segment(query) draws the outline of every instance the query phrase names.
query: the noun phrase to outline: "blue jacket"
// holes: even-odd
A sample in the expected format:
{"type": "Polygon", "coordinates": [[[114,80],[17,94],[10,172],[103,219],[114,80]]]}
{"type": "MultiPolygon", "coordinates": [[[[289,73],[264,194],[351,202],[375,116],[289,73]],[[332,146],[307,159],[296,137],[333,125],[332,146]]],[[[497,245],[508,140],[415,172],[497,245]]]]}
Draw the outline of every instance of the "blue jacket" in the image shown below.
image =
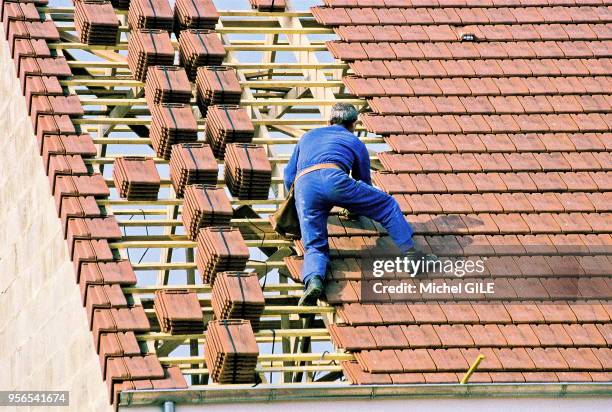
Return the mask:
{"type": "Polygon", "coordinates": [[[315,129],[305,133],[296,146],[284,172],[284,180],[285,188],[289,190],[298,172],[313,165],[323,163],[333,163],[339,166],[347,173],[352,172],[352,177],[356,180],[360,180],[371,185],[370,166],[369,154],[365,145],[356,136],[341,125],[334,125],[315,129]]]}

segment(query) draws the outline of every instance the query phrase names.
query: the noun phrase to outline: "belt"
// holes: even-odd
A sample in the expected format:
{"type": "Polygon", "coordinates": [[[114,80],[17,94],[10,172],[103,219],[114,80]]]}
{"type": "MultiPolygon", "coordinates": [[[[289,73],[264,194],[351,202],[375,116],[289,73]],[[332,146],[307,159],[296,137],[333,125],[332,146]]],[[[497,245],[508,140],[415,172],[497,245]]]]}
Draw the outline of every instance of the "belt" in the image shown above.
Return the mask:
{"type": "Polygon", "coordinates": [[[304,175],[317,170],[324,169],[336,169],[343,170],[338,165],[331,163],[320,163],[322,164],[317,164],[304,169],[298,173],[295,179],[296,182],[300,177],[304,175]]]}

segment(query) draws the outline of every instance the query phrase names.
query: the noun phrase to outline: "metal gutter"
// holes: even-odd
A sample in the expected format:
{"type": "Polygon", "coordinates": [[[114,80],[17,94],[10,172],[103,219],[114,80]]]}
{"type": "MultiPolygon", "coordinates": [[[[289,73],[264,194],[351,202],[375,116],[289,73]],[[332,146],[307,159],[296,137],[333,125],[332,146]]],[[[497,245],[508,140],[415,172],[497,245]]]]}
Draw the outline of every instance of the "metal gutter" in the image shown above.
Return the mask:
{"type": "Polygon", "coordinates": [[[222,387],[208,386],[193,387],[185,390],[133,390],[121,392],[119,405],[123,407],[162,404],[169,401],[180,404],[243,403],[291,401],[314,401],[332,398],[338,400],[361,399],[375,399],[380,400],[405,398],[434,398],[528,397],[612,397],[612,381],[601,383],[539,383],[517,384],[443,384],[431,385],[421,384],[399,385],[373,385],[321,384],[259,385],[255,387],[243,385],[226,385],[222,387]]]}

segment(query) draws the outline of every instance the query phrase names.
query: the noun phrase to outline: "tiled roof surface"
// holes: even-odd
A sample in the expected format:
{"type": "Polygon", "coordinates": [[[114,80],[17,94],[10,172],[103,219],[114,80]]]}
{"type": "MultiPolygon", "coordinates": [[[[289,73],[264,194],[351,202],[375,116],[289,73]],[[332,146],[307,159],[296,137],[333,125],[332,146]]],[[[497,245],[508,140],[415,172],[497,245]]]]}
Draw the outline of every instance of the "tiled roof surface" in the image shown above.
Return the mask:
{"type": "MultiPolygon", "coordinates": [[[[496,297],[481,295],[469,301],[451,293],[444,297],[419,294],[406,303],[392,302],[362,303],[363,275],[356,258],[390,246],[375,226],[357,233],[341,221],[330,222],[332,269],[326,297],[337,309],[338,321],[329,327],[334,345],[354,353],[356,360],[342,364],[345,375],[353,384],[458,382],[480,353],[486,356],[469,382],[612,381],[612,306],[609,302],[611,286],[612,204],[611,65],[612,11],[609,1],[547,0],[326,0],[324,6],[312,8],[317,22],[333,28],[340,40],[326,43],[333,56],[349,63],[352,73],[343,79],[349,92],[367,100],[370,111],[361,117],[366,130],[383,136],[391,151],[378,154],[382,169],[374,174],[374,183],[395,197],[415,229],[417,244],[442,256],[487,256],[485,275],[495,279],[496,297]]],[[[296,277],[301,265],[301,258],[290,258],[288,266],[296,277]]]]}

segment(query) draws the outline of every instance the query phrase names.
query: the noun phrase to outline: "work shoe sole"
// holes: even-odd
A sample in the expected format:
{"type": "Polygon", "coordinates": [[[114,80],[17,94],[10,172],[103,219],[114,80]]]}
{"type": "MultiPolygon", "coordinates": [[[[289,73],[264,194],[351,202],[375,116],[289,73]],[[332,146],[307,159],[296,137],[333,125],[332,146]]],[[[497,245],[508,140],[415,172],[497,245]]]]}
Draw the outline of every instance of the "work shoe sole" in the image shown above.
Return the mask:
{"type": "Polygon", "coordinates": [[[319,297],[321,296],[322,290],[321,288],[312,288],[312,289],[305,291],[303,295],[300,299],[298,303],[298,306],[315,306],[319,297]]]}

